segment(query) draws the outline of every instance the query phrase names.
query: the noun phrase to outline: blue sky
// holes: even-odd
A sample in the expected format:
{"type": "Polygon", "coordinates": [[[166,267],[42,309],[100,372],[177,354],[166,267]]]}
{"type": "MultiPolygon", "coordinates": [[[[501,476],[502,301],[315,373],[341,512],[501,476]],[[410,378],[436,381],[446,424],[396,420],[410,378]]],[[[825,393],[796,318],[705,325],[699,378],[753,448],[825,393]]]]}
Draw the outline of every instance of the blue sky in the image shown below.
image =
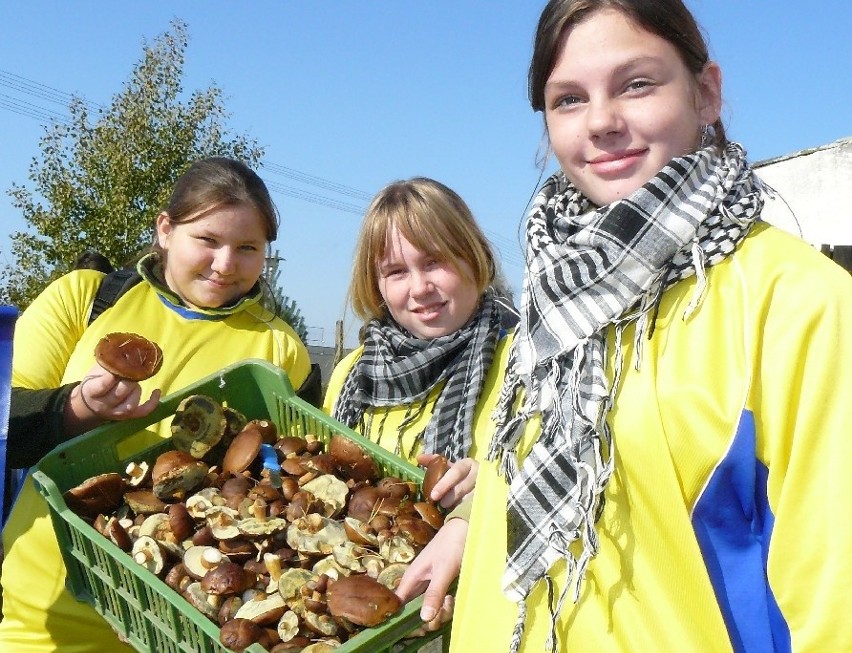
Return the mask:
{"type": "MultiPolygon", "coordinates": [[[[282,215],[282,230],[275,247],[282,254],[284,290],[297,301],[309,327],[309,342],[332,345],[335,321],[344,318],[347,345],[354,344],[358,325],[344,305],[350,262],[362,210],[376,191],[390,181],[417,175],[431,176],[453,187],[465,198],[500,253],[507,278],[518,292],[522,271],[518,231],[525,205],[540,179],[536,159],[542,140],[541,118],[528,108],[525,79],[535,23],[545,0],[481,0],[259,1],[239,3],[211,0],[129,2],[31,0],[4,3],[0,13],[0,261],[9,263],[10,233],[26,227],[5,192],[13,182],[29,184],[28,169],[44,130],[45,114],[67,115],[67,94],[78,94],[91,103],[108,104],[141,56],[143,40],[152,41],[178,17],[187,23],[190,39],[186,55],[185,90],[205,88],[214,80],[224,91],[232,129],[255,137],[266,149],[267,168],[261,170],[282,215]]],[[[812,3],[783,0],[686,0],[709,36],[712,56],[723,66],[726,122],[730,136],[744,144],[753,162],[852,137],[852,38],[852,4],[846,0],[822,0],[812,3]]]]}

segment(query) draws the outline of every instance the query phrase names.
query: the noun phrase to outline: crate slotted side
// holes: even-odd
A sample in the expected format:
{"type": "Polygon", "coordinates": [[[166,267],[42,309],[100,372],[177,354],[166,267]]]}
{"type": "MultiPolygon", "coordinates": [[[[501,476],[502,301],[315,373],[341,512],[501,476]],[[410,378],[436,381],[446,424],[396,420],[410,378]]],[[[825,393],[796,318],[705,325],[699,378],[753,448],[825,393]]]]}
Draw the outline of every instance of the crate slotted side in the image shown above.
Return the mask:
{"type": "MultiPolygon", "coordinates": [[[[152,414],[142,419],[105,425],[59,446],[35,466],[32,477],[38,490],[45,497],[67,571],[66,586],[77,599],[89,603],[138,651],[149,653],[225,653],[229,650],[219,643],[219,627],[196,610],[193,606],[69,509],[61,494],[94,475],[110,472],[123,473],[129,461],[147,461],[151,466],[159,454],[171,448],[170,441],[157,439],[140,451],[129,450],[128,441],[139,442],[139,432],[164,419],[171,419],[180,401],[191,394],[204,394],[252,418],[266,418],[275,422],[281,435],[315,435],[325,443],[337,433],[357,442],[375,458],[383,473],[421,484],[423,471],[362,437],[297,397],[284,371],[262,360],[248,360],[226,368],[164,398],[152,414]]],[[[417,598],[381,626],[364,631],[335,650],[341,653],[380,653],[384,651],[414,650],[447,629],[404,645],[397,643],[420,624],[419,613],[423,598],[417,598]]],[[[256,644],[246,649],[250,653],[262,653],[265,649],[256,644]]]]}

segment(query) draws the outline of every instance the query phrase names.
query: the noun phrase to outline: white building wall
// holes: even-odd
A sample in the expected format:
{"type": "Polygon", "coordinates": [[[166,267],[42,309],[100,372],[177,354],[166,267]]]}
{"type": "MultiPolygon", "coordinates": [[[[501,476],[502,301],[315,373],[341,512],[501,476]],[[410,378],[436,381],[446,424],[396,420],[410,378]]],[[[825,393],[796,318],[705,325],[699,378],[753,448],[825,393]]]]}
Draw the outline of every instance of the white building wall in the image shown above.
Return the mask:
{"type": "Polygon", "coordinates": [[[764,212],[764,217],[768,222],[802,237],[813,245],[852,245],[852,138],[845,138],[824,146],[761,162],[754,164],[759,176],[777,191],[779,197],[774,200],[768,200],[764,212]]]}

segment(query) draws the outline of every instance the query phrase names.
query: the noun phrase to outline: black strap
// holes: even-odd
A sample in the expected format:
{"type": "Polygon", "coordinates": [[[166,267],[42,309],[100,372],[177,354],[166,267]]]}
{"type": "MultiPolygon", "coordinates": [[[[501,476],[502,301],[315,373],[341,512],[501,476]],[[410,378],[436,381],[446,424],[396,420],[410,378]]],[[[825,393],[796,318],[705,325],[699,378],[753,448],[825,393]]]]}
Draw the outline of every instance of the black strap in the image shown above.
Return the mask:
{"type": "Polygon", "coordinates": [[[87,324],[91,325],[95,319],[107,309],[114,305],[117,300],[121,296],[131,288],[141,281],[141,277],[135,269],[126,268],[113,271],[105,276],[102,281],[94,300],[92,310],[87,324]]]}
{"type": "Polygon", "coordinates": [[[309,375],[305,380],[297,392],[297,396],[317,408],[321,408],[323,396],[322,377],[322,371],[318,363],[312,363],[309,375]]]}

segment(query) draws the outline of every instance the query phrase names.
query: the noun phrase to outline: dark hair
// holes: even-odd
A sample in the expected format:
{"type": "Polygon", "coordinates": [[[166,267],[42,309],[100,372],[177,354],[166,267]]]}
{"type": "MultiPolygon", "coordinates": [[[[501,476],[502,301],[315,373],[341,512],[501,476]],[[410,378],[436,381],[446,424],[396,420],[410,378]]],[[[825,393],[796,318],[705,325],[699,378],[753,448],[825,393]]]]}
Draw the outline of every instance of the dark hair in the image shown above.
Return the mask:
{"type": "MultiPolygon", "coordinates": [[[[681,0],[550,0],[542,12],[536,29],[534,46],[528,74],[528,93],[533,111],[545,111],[544,91],[547,80],[551,74],[561,47],[563,33],[599,10],[610,8],[620,11],[648,31],[666,40],[675,47],[688,70],[697,76],[709,61],[708,46],[694,17],[681,0]]],[[[723,145],[727,141],[722,121],[720,117],[713,125],[716,144],[723,145]]]]}
{"type": "Polygon", "coordinates": [[[100,253],[94,250],[86,250],[74,261],[73,269],[94,269],[108,274],[115,269],[107,257],[100,253]]]}
{"type": "Polygon", "coordinates": [[[219,207],[246,205],[254,207],[265,221],[267,241],[272,243],[277,237],[279,222],[276,208],[262,179],[243,162],[224,157],[211,157],[194,162],[177,180],[168,203],[164,210],[168,215],[171,222],[178,224],[190,222],[219,207]]]}
{"type": "Polygon", "coordinates": [[[375,196],[367,210],[356,245],[349,292],[354,313],[366,321],[382,317],[385,309],[379,287],[378,265],[388,248],[391,231],[395,228],[417,249],[451,265],[458,273],[462,272],[461,261],[470,266],[474,282],[482,293],[492,282],[497,271],[493,253],[487,239],[476,222],[468,206],[456,192],[438,181],[423,177],[416,177],[408,180],[392,182],[375,196]]]}

